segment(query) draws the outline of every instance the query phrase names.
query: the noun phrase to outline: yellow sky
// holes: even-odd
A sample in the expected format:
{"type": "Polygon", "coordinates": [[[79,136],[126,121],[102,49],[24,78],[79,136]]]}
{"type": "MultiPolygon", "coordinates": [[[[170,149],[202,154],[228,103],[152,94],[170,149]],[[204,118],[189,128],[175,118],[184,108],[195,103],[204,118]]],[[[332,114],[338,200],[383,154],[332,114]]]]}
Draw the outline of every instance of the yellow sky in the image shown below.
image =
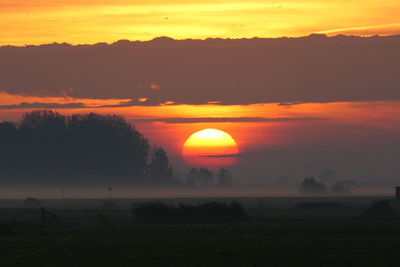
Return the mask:
{"type": "Polygon", "coordinates": [[[56,1],[44,0],[0,0],[0,45],[10,44],[14,45],[35,44],[56,42],[83,43],[112,42],[120,39],[141,40],[148,40],[158,36],[169,36],[176,39],[218,37],[224,38],[301,36],[316,32],[333,34],[346,33],[363,35],[400,33],[400,2],[396,0],[360,0],[356,1],[334,0],[329,1],[323,0],[249,1],[230,1],[222,0],[216,1],[174,0],[170,1],[152,0],[129,1],[125,0],[60,0],[56,1]]]}

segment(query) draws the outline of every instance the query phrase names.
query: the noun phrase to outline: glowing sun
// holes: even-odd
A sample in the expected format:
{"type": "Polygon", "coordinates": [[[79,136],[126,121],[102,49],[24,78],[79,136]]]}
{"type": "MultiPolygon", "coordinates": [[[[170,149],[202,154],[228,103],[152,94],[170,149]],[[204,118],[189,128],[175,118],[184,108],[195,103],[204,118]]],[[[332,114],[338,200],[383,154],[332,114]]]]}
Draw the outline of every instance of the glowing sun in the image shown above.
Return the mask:
{"type": "Polygon", "coordinates": [[[236,142],[231,135],[223,131],[216,129],[203,129],[203,130],[193,133],[186,141],[183,146],[183,156],[188,164],[194,167],[205,167],[213,169],[231,165],[235,163],[237,155],[239,151],[238,146],[236,142]]]}

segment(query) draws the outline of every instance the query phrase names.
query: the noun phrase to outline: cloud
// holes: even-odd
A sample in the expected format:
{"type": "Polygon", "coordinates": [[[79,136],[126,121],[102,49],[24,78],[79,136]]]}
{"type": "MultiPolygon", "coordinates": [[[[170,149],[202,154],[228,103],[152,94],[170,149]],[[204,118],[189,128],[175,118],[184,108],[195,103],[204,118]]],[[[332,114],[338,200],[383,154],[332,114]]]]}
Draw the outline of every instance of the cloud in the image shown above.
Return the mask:
{"type": "Polygon", "coordinates": [[[112,103],[102,103],[106,107],[145,105],[185,104],[242,105],[265,103],[282,103],[282,105],[291,105],[299,103],[311,103],[400,100],[400,80],[398,76],[400,36],[371,37],[311,35],[310,37],[269,39],[258,38],[248,39],[167,40],[161,39],[145,42],[120,42],[110,45],[105,44],[72,46],[68,45],[52,45],[27,47],[0,47],[0,68],[2,72],[2,80],[0,90],[13,94],[34,95],[40,93],[49,96],[64,96],[76,99],[118,99],[112,103]],[[147,98],[144,102],[136,101],[147,98]]]}
{"type": "Polygon", "coordinates": [[[245,155],[243,154],[237,153],[239,154],[224,154],[208,155],[201,155],[198,157],[214,158],[232,158],[241,157],[245,155]]]}
{"type": "Polygon", "coordinates": [[[369,25],[365,26],[361,26],[349,27],[333,29],[320,31],[317,33],[326,34],[341,34],[370,35],[377,34],[375,35],[384,34],[395,34],[400,32],[400,23],[391,23],[389,24],[369,25]]]}
{"type": "Polygon", "coordinates": [[[0,105],[0,109],[38,109],[36,108],[45,109],[61,109],[86,108],[85,104],[81,103],[68,103],[64,104],[58,103],[29,103],[23,102],[23,103],[11,105],[0,105]]]}
{"type": "Polygon", "coordinates": [[[277,104],[280,106],[292,106],[297,105],[304,104],[304,102],[297,101],[299,102],[284,102],[277,104]]]}
{"type": "MultiPolygon", "coordinates": [[[[34,92],[35,95],[30,95],[22,93],[18,93],[14,94],[0,91],[0,109],[21,109],[42,108],[46,109],[79,108],[91,108],[127,106],[132,105],[133,100],[127,99],[107,99],[85,98],[74,98],[68,94],[75,92],[76,90],[72,88],[57,92],[56,96],[46,96],[46,90],[42,91],[34,92]]],[[[139,104],[140,100],[138,100],[139,104]]]]}
{"type": "Polygon", "coordinates": [[[326,120],[326,118],[312,117],[295,117],[291,118],[287,117],[276,118],[256,117],[213,117],[191,118],[182,118],[176,117],[178,118],[163,118],[141,119],[134,119],[130,121],[138,123],[143,123],[162,122],[172,124],[195,123],[206,123],[235,122],[250,122],[254,123],[261,122],[259,123],[266,122],[286,122],[303,121],[326,120]]]}

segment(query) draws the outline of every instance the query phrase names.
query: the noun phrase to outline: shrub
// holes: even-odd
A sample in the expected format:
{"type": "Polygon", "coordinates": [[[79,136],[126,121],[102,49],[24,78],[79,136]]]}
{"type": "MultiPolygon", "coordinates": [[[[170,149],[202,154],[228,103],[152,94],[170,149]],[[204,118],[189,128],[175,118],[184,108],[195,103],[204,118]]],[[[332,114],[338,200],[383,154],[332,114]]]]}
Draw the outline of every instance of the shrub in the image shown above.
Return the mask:
{"type": "Polygon", "coordinates": [[[171,206],[158,201],[154,202],[145,203],[135,206],[134,211],[135,215],[138,220],[155,221],[176,221],[199,222],[223,222],[244,221],[248,219],[248,215],[243,208],[238,202],[233,202],[229,204],[222,202],[211,202],[202,204],[195,206],[181,204],[178,206],[171,206]]]}

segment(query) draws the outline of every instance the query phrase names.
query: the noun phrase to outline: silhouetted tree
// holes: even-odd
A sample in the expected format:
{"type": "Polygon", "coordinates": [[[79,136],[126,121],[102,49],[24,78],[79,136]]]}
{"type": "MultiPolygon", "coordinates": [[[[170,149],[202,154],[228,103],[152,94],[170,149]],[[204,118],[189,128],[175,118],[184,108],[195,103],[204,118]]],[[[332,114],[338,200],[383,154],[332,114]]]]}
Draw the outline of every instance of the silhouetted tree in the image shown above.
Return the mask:
{"type": "Polygon", "coordinates": [[[79,173],[85,172],[91,174],[102,174],[124,176],[143,177],[147,168],[147,162],[149,150],[149,145],[146,139],[120,116],[112,115],[101,115],[93,113],[87,114],[76,114],[71,116],[68,121],[68,144],[72,166],[79,173]]]}
{"type": "Polygon", "coordinates": [[[213,174],[211,171],[205,168],[200,168],[198,172],[198,182],[200,186],[205,187],[210,187],[212,184],[214,179],[213,174]]]}
{"type": "Polygon", "coordinates": [[[150,180],[156,183],[163,184],[168,184],[174,181],[173,174],[173,170],[169,163],[169,161],[166,152],[161,148],[156,148],[152,151],[151,160],[149,166],[148,177],[149,175],[150,180]]]}
{"type": "Polygon", "coordinates": [[[232,176],[229,170],[227,170],[223,168],[222,167],[219,171],[218,175],[217,186],[220,187],[231,187],[233,182],[232,176]]]}
{"type": "Polygon", "coordinates": [[[18,163],[17,157],[18,155],[18,131],[17,126],[12,122],[6,121],[4,122],[0,122],[0,172],[6,173],[11,169],[17,167],[18,163]]]}
{"type": "Polygon", "coordinates": [[[103,179],[116,179],[116,181],[131,181],[142,182],[149,169],[155,175],[156,179],[170,179],[172,175],[172,169],[169,165],[166,153],[160,148],[149,156],[149,143],[133,126],[125,121],[121,116],[113,115],[101,115],[93,113],[64,116],[54,111],[41,110],[25,113],[19,122],[0,122],[0,173],[8,173],[2,177],[12,177],[13,182],[55,182],[59,183],[62,178],[69,182],[74,180],[83,183],[92,179],[98,183],[103,179]]]}
{"type": "Polygon", "coordinates": [[[300,188],[300,192],[306,194],[322,194],[326,193],[326,187],[322,182],[318,182],[313,178],[315,177],[306,177],[303,181],[300,188]]]}
{"type": "Polygon", "coordinates": [[[213,173],[209,170],[205,168],[196,169],[192,167],[187,176],[187,185],[197,187],[210,187],[213,183],[214,178],[213,173]]]}
{"type": "Polygon", "coordinates": [[[192,167],[187,175],[187,184],[190,186],[195,186],[197,185],[198,175],[199,175],[197,169],[193,168],[192,167]]]}

